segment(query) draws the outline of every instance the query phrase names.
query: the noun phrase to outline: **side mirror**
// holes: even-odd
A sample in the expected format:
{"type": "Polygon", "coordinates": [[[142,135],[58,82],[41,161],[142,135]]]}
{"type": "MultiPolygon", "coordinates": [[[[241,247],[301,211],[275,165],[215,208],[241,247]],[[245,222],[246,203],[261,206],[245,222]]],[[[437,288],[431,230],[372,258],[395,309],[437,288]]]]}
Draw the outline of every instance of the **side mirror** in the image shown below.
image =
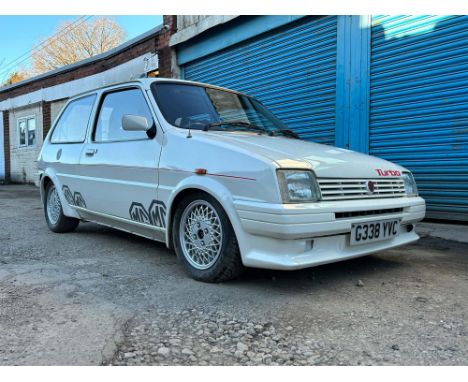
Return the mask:
{"type": "Polygon", "coordinates": [[[134,115],[123,115],[122,120],[122,129],[126,131],[147,131],[151,128],[150,127],[146,118],[142,116],[134,115]]]}

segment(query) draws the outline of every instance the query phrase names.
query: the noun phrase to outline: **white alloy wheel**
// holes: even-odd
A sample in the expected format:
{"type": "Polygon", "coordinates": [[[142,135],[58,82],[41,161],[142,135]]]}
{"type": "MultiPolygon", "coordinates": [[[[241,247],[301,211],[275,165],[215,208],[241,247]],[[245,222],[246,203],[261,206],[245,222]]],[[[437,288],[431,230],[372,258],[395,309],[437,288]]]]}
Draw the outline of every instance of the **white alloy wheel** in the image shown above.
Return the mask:
{"type": "Polygon", "coordinates": [[[58,221],[60,217],[61,211],[61,204],[59,196],[55,186],[54,186],[50,188],[50,189],[47,196],[47,215],[50,222],[55,225],[58,221]]]}
{"type": "Polygon", "coordinates": [[[223,234],[221,220],[216,210],[208,201],[202,200],[193,200],[185,209],[180,220],[179,233],[179,237],[183,254],[190,265],[199,270],[204,270],[213,266],[218,259],[221,253],[223,241],[223,234]]]}

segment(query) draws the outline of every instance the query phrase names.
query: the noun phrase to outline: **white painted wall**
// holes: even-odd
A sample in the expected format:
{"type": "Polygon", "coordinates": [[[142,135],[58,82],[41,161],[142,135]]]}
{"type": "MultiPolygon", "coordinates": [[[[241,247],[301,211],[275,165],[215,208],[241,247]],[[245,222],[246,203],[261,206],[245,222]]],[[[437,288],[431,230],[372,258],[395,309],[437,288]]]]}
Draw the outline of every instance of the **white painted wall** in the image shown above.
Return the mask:
{"type": "Polygon", "coordinates": [[[4,141],[3,120],[3,112],[0,111],[0,180],[4,180],[5,172],[5,165],[4,146],[4,141]]]}
{"type": "Polygon", "coordinates": [[[11,181],[15,183],[25,183],[39,185],[38,178],[37,159],[43,142],[42,109],[41,104],[34,105],[14,110],[9,112],[10,134],[10,161],[11,181]],[[28,147],[19,147],[17,125],[19,118],[34,116],[36,117],[36,145],[28,147]]]}
{"type": "Polygon", "coordinates": [[[177,32],[171,36],[169,45],[172,46],[179,44],[192,38],[213,27],[227,22],[237,17],[237,15],[177,15],[177,32]]]}
{"type": "Polygon", "coordinates": [[[51,103],[51,127],[52,127],[58,115],[61,111],[67,100],[60,100],[51,103]]]}

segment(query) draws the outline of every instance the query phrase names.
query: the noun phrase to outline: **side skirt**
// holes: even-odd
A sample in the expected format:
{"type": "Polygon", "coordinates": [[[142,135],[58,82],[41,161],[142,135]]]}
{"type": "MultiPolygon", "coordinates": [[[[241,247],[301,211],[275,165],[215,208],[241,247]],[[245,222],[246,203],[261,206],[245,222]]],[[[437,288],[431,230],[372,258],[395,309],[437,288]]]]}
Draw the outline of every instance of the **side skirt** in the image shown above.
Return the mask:
{"type": "Polygon", "coordinates": [[[79,206],[73,206],[79,213],[83,219],[107,226],[113,228],[134,234],[150,239],[165,243],[165,229],[119,217],[102,213],[95,212],[79,206]]]}

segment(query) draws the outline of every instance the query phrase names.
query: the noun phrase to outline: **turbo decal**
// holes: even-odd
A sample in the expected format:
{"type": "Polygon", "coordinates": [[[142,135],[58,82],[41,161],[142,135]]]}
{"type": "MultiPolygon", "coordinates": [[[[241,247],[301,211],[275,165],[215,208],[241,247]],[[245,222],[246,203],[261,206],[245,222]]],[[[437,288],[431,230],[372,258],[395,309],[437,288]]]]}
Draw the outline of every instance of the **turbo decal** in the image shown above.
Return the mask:
{"type": "Polygon", "coordinates": [[[73,193],[72,192],[66,184],[62,188],[65,198],[70,205],[79,207],[86,208],[86,204],[84,199],[81,194],[81,193],[77,192],[73,193]]]}
{"type": "Polygon", "coordinates": [[[161,201],[153,200],[150,204],[148,211],[140,202],[132,202],[132,203],[129,209],[129,213],[131,220],[146,224],[149,224],[157,227],[164,228],[166,227],[166,208],[165,204],[161,201]]]}
{"type": "Polygon", "coordinates": [[[389,170],[375,169],[375,170],[379,176],[401,176],[401,175],[400,171],[394,170],[389,170]]]}

